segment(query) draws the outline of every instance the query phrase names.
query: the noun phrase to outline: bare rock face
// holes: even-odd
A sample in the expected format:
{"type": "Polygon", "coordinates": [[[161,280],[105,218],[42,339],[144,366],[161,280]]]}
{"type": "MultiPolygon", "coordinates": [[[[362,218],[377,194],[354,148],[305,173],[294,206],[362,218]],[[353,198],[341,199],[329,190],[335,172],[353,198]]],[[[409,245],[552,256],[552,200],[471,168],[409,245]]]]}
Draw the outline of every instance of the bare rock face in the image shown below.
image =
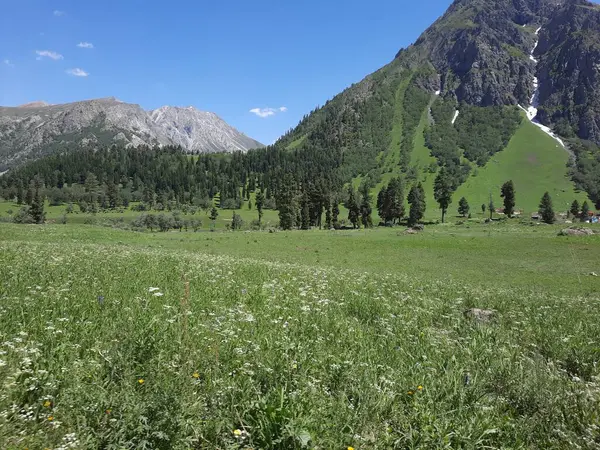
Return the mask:
{"type": "Polygon", "coordinates": [[[569,0],[456,0],[444,15],[426,31],[408,51],[399,53],[398,58],[422,58],[431,63],[440,75],[442,92],[454,96],[458,101],[480,106],[528,104],[533,91],[532,80],[536,66],[528,56],[535,43],[535,29],[546,21],[569,0]]]}
{"type": "Polygon", "coordinates": [[[539,60],[540,98],[539,119],[548,124],[555,124],[563,135],[576,135],[600,145],[600,7],[584,1],[573,1],[551,17],[540,33],[539,60]]]}
{"type": "Polygon", "coordinates": [[[455,0],[444,15],[422,34],[415,44],[397,54],[396,62],[412,67],[428,64],[432,65],[439,76],[439,89],[444,96],[450,96],[461,102],[479,106],[516,105],[529,106],[534,92],[533,77],[538,77],[540,90],[537,120],[565,137],[577,136],[600,145],[600,6],[585,0],[455,0]],[[537,29],[539,29],[539,45],[535,46],[537,29]],[[535,48],[534,58],[530,58],[531,51],[535,48]]]}
{"type": "Polygon", "coordinates": [[[200,152],[245,151],[249,149],[263,147],[260,143],[244,135],[231,127],[214,113],[200,111],[192,107],[184,108],[166,106],[150,112],[153,121],[163,134],[174,144],[193,152],[200,152]]]}
{"type": "Polygon", "coordinates": [[[60,150],[85,146],[107,146],[115,144],[133,147],[145,146],[181,146],[185,151],[199,153],[245,151],[251,148],[263,147],[260,143],[242,134],[214,114],[191,108],[164,107],[154,111],[147,112],[138,105],[125,103],[113,98],[106,98],[59,105],[49,105],[43,102],[36,102],[16,107],[0,107],[0,172],[28,160],[60,150]]]}

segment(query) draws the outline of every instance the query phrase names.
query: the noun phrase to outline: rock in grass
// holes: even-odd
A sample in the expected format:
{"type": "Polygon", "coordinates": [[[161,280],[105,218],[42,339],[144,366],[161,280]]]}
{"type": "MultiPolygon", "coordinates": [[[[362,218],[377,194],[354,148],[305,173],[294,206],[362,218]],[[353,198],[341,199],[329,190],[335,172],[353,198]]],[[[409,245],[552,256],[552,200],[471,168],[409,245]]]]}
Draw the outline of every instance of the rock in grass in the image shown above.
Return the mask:
{"type": "Polygon", "coordinates": [[[468,319],[470,319],[478,323],[488,323],[492,321],[496,318],[496,311],[492,310],[488,310],[476,308],[472,308],[464,311],[464,316],[468,319]]]}
{"type": "Polygon", "coordinates": [[[576,227],[572,227],[561,230],[558,235],[561,236],[587,236],[592,235],[594,234],[594,230],[588,228],[576,227]]]}

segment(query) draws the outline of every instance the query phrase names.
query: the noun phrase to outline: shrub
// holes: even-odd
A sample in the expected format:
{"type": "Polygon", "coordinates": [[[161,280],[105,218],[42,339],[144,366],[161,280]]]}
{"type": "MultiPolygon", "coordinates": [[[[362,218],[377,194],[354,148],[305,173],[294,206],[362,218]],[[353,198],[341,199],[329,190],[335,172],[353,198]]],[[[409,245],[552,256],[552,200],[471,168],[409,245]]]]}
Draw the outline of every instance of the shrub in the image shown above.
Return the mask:
{"type": "Polygon", "coordinates": [[[23,206],[13,217],[13,222],[15,223],[26,224],[30,224],[34,223],[34,221],[33,217],[30,212],[30,207],[28,206],[23,206]]]}
{"type": "Polygon", "coordinates": [[[241,205],[241,199],[236,199],[228,198],[230,199],[226,199],[221,202],[221,208],[224,209],[235,210],[240,209],[241,205]]]}
{"type": "Polygon", "coordinates": [[[232,217],[231,228],[233,230],[240,230],[243,226],[244,223],[240,215],[236,213],[234,213],[232,217]]]}

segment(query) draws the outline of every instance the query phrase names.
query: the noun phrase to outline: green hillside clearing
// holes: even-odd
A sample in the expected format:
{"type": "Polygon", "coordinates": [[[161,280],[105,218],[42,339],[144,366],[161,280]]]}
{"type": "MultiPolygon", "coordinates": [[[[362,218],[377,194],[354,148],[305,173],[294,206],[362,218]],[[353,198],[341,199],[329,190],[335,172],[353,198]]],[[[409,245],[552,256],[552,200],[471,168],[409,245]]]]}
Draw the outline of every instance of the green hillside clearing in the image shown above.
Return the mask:
{"type": "Polygon", "coordinates": [[[491,192],[496,207],[501,207],[500,187],[505,181],[513,179],[517,194],[517,209],[521,209],[525,214],[537,211],[540,199],[547,190],[552,196],[556,212],[566,211],[573,200],[577,199],[581,202],[587,199],[587,194],[575,191],[574,185],[568,177],[566,167],[569,157],[568,153],[558,145],[556,141],[525,119],[505,150],[494,155],[485,166],[474,170],[469,179],[456,191],[452,208],[457,208],[458,198],[466,197],[473,211],[478,210],[482,204],[488,204],[491,192]]]}

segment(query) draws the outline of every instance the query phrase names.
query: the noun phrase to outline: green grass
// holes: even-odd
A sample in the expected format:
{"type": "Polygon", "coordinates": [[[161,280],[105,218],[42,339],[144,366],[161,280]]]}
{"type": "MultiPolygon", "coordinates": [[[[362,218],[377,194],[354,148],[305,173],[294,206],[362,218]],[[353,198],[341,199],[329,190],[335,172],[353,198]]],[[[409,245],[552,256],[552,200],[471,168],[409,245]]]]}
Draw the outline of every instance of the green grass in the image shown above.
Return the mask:
{"type": "Polygon", "coordinates": [[[559,146],[557,142],[528,121],[524,120],[521,126],[511,140],[506,149],[498,153],[482,168],[477,169],[453,196],[454,200],[451,208],[456,209],[458,201],[462,196],[466,197],[473,211],[479,211],[482,204],[488,204],[490,192],[497,207],[503,206],[500,191],[502,184],[510,179],[514,182],[517,195],[517,208],[528,214],[537,211],[541,197],[547,191],[551,194],[556,212],[567,212],[573,200],[577,199],[582,203],[586,197],[585,193],[575,193],[574,185],[567,175],[566,165],[569,158],[568,153],[559,146]]]}
{"type": "MultiPolygon", "coordinates": [[[[129,222],[140,216],[143,212],[133,211],[128,208],[123,210],[123,212],[112,211],[100,212],[94,215],[87,213],[80,213],[77,205],[74,205],[75,212],[67,215],[67,223],[80,224],[84,224],[91,221],[102,222],[106,222],[112,220],[122,219],[129,222]]],[[[54,206],[49,206],[47,202],[45,209],[48,222],[58,222],[64,213],[66,205],[54,206]]],[[[258,213],[254,207],[250,211],[248,208],[248,202],[244,202],[241,209],[234,211],[241,216],[246,225],[258,219],[258,213]]],[[[185,219],[200,219],[202,222],[202,229],[206,230],[211,228],[210,211],[199,210],[196,214],[181,215],[185,219]]],[[[232,220],[233,210],[228,210],[218,209],[219,216],[215,224],[216,229],[225,229],[232,220]]],[[[22,207],[16,203],[8,202],[0,202],[0,218],[4,218],[8,219],[10,216],[9,212],[16,213],[22,207]]],[[[278,211],[274,210],[263,210],[263,225],[266,227],[276,226],[279,222],[278,211]]],[[[148,213],[158,215],[163,213],[168,215],[172,213],[166,211],[152,211],[148,213]]],[[[251,199],[254,206],[255,202],[255,194],[251,194],[251,199]]]]}
{"type": "Polygon", "coordinates": [[[302,144],[306,139],[308,135],[304,134],[306,135],[303,135],[299,138],[291,142],[287,147],[288,150],[292,150],[297,148],[301,146],[302,144]]]}
{"type": "Polygon", "coordinates": [[[385,170],[391,169],[397,171],[400,162],[402,137],[403,137],[403,129],[404,99],[405,93],[411,81],[411,77],[408,76],[399,83],[395,96],[395,100],[393,126],[391,132],[391,140],[387,150],[382,156],[384,161],[380,161],[380,165],[385,170]]]}
{"type": "Polygon", "coordinates": [[[555,227],[524,227],[513,223],[488,226],[430,227],[421,235],[405,235],[394,229],[368,232],[206,233],[139,233],[80,225],[21,226],[0,223],[0,448],[258,448],[262,449],[341,448],[593,448],[598,442],[600,333],[598,279],[586,275],[597,265],[600,237],[558,238],[555,227]],[[497,310],[496,322],[478,326],[462,315],[470,306],[497,310]]]}

